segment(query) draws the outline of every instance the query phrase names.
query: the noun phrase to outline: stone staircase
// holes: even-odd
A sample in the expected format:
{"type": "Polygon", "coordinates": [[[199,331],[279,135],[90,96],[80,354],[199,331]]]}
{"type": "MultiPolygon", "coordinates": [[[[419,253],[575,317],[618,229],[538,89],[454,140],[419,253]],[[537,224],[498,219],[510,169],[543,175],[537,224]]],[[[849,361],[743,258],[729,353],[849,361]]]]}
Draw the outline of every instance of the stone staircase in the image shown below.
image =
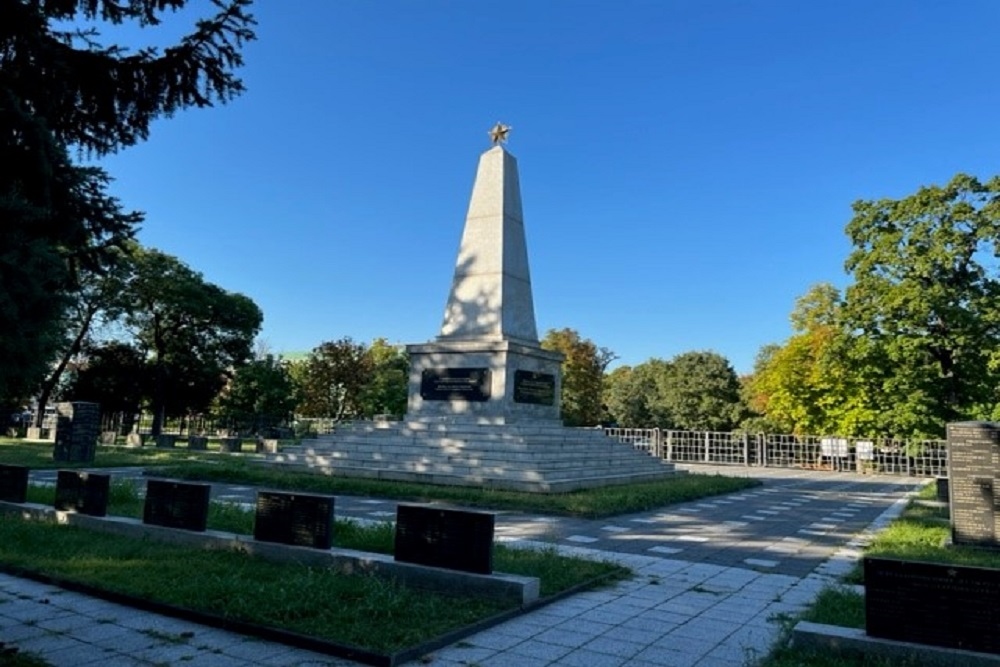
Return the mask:
{"type": "Polygon", "coordinates": [[[606,436],[601,429],[567,428],[556,422],[497,424],[410,421],[363,423],[341,428],[335,432],[268,456],[267,460],[272,464],[304,466],[334,475],[450,485],[479,486],[540,492],[563,492],[577,489],[658,480],[678,474],[672,465],[606,436]]]}

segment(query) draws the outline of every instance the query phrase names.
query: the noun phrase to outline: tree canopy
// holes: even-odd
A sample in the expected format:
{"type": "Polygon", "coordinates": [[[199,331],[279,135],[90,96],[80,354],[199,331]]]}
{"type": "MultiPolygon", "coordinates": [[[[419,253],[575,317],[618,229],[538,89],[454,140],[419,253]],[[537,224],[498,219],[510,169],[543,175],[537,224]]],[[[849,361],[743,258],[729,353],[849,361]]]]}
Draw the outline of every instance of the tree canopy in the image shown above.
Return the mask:
{"type": "Polygon", "coordinates": [[[1000,258],[1000,176],[983,183],[971,176],[959,173],[947,185],[922,187],[914,194],[898,200],[857,201],[846,231],[854,247],[845,265],[855,279],[846,292],[846,324],[857,334],[872,341],[892,370],[892,379],[884,385],[893,400],[909,397],[909,415],[900,415],[896,422],[917,432],[942,434],[944,424],[958,419],[988,415],[997,401],[997,363],[1000,359],[1000,276],[996,259],[1000,258]]]}
{"type": "Polygon", "coordinates": [[[605,418],[605,413],[602,403],[602,386],[605,370],[616,356],[609,349],[597,346],[593,341],[581,337],[577,331],[569,328],[548,330],[540,345],[546,349],[561,352],[564,356],[562,369],[561,417],[567,426],[590,426],[600,424],[605,418]]]}
{"type": "Polygon", "coordinates": [[[349,336],[338,340],[323,342],[312,350],[306,359],[293,364],[292,374],[299,388],[300,399],[297,412],[303,416],[329,418],[339,420],[348,417],[360,416],[362,412],[362,397],[365,388],[371,380],[373,363],[365,345],[354,341],[349,336]]]}
{"type": "Polygon", "coordinates": [[[818,285],[800,299],[792,316],[794,334],[784,344],[764,349],[746,386],[752,408],[763,414],[765,423],[798,433],[917,437],[942,437],[948,421],[1000,417],[1000,264],[1000,176],[985,182],[960,173],[944,186],[925,186],[905,198],[857,201],[846,231],[854,247],[844,265],[853,279],[842,296],[830,285],[818,285]]]}
{"type": "Polygon", "coordinates": [[[0,0],[0,221],[0,320],[13,324],[0,334],[0,402],[21,400],[36,389],[54,354],[63,343],[62,320],[81,265],[99,269],[108,260],[106,250],[130,239],[142,217],[138,212],[125,212],[108,191],[110,177],[101,168],[76,166],[69,157],[73,149],[99,157],[148,138],[152,121],[185,108],[205,106],[229,100],[244,89],[233,71],[242,64],[241,47],[254,37],[248,0],[214,1],[215,15],[197,22],[189,35],[167,49],[141,48],[132,53],[120,46],[102,44],[97,24],[132,22],[141,27],[157,24],[163,14],[186,5],[186,0],[58,0],[0,0]]]}
{"type": "Polygon", "coordinates": [[[152,434],[157,435],[166,414],[179,414],[189,410],[206,409],[226,382],[228,375],[250,357],[253,341],[260,329],[263,317],[259,308],[246,296],[230,292],[210,283],[177,259],[155,250],[141,250],[136,255],[135,270],[124,286],[121,296],[124,307],[124,323],[149,359],[153,380],[151,405],[154,416],[152,434]]]}
{"type": "Polygon", "coordinates": [[[726,430],[734,428],[741,418],[743,410],[739,379],[728,360],[715,352],[705,351],[693,351],[678,355],[668,361],[651,359],[637,366],[617,369],[606,378],[605,403],[614,420],[622,426],[696,430],[726,430]]]}

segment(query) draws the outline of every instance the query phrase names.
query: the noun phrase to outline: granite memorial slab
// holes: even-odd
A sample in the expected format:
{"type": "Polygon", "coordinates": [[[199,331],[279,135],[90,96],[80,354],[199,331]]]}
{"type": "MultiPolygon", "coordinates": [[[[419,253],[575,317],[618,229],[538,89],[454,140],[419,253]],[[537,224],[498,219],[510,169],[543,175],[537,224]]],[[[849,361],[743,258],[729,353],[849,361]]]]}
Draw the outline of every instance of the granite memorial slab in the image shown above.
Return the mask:
{"type": "Polygon", "coordinates": [[[985,422],[962,422],[947,424],[949,493],[951,502],[952,541],[957,545],[970,545],[986,547],[999,547],[996,518],[999,502],[996,485],[998,471],[1000,467],[1000,424],[985,422]]]}
{"type": "Polygon", "coordinates": [[[10,465],[0,465],[0,500],[8,502],[18,503],[22,503],[26,502],[29,470],[26,466],[10,465]]]}
{"type": "Polygon", "coordinates": [[[996,654],[1000,654],[1000,570],[996,569],[866,557],[864,563],[866,633],[873,637],[996,654]]]}
{"type": "Polygon", "coordinates": [[[110,475],[76,471],[60,470],[57,475],[57,481],[54,508],[61,511],[70,511],[93,516],[101,517],[106,516],[110,487],[110,475]]]}
{"type": "Polygon", "coordinates": [[[489,513],[455,510],[413,505],[399,504],[397,509],[394,558],[398,561],[481,574],[492,574],[492,553],[495,516],[489,513]]]}
{"type": "Polygon", "coordinates": [[[254,531],[254,539],[258,541],[269,542],[329,550],[332,545],[334,518],[334,497],[310,494],[269,491],[259,491],[257,495],[254,531]]]}
{"type": "Polygon", "coordinates": [[[556,389],[556,379],[554,374],[527,371],[523,370],[516,370],[514,374],[514,391],[513,398],[515,402],[542,405],[554,405],[556,389]]]}
{"type": "Polygon", "coordinates": [[[164,480],[148,480],[147,483],[143,517],[143,522],[152,525],[202,532],[206,530],[211,485],[205,484],[187,483],[164,480]]]}
{"type": "Polygon", "coordinates": [[[476,401],[485,401],[489,399],[491,392],[491,371],[486,368],[443,368],[422,370],[420,392],[423,400],[434,400],[449,401],[453,400],[476,401]]]}
{"type": "Polygon", "coordinates": [[[92,462],[95,458],[97,443],[100,432],[100,409],[98,404],[87,402],[61,402],[56,404],[56,423],[53,452],[54,461],[73,462],[92,462]]]}
{"type": "Polygon", "coordinates": [[[220,451],[224,453],[238,453],[242,451],[242,439],[234,437],[225,437],[220,439],[220,451]]]}

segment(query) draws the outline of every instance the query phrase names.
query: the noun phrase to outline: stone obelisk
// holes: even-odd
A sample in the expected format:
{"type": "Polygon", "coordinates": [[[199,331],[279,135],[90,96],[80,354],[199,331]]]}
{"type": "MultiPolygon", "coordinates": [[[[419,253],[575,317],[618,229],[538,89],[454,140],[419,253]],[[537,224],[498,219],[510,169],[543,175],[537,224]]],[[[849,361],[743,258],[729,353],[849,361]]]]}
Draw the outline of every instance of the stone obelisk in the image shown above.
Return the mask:
{"type": "Polygon", "coordinates": [[[542,349],[537,334],[516,158],[503,147],[509,128],[499,123],[489,132],[495,146],[481,154],[441,330],[435,342],[407,346],[411,361],[407,418],[413,420],[451,420],[484,423],[515,423],[535,420],[558,421],[562,354],[542,349]]]}
{"type": "Polygon", "coordinates": [[[499,123],[489,132],[494,144],[480,158],[441,331],[432,342],[406,346],[410,357],[408,410],[404,421],[357,422],[297,448],[288,447],[273,457],[276,462],[305,465],[337,475],[542,492],[561,492],[575,489],[664,479],[675,474],[673,466],[609,438],[601,429],[564,427],[560,419],[561,354],[540,348],[537,334],[516,160],[502,146],[509,128],[499,123]]]}

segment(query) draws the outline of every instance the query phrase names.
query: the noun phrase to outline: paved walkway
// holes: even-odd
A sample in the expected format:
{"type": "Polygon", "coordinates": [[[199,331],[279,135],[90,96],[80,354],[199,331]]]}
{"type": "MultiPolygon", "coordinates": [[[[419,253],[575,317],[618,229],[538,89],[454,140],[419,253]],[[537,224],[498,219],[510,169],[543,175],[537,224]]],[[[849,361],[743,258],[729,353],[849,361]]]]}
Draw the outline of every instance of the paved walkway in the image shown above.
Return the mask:
{"type": "MultiPolygon", "coordinates": [[[[515,546],[554,546],[567,553],[622,562],[635,569],[635,576],[614,586],[577,595],[477,634],[413,663],[435,665],[602,667],[634,666],[739,667],[766,653],[779,634],[779,620],[800,611],[820,589],[851,568],[865,540],[901,510],[907,494],[922,485],[919,479],[805,471],[684,466],[695,470],[761,478],[765,485],[744,492],[606,520],[585,520],[500,513],[497,517],[497,538],[515,546]]],[[[209,665],[348,666],[356,663],[141,612],[37,583],[0,575],[0,641],[36,654],[55,666],[209,665]]],[[[393,518],[396,504],[389,500],[337,497],[337,516],[373,520],[393,518]]],[[[254,490],[244,486],[214,485],[213,498],[251,504],[254,490]]],[[[55,473],[38,471],[32,481],[53,481],[55,473]]],[[[116,476],[136,474],[123,469],[116,476]]]]}

